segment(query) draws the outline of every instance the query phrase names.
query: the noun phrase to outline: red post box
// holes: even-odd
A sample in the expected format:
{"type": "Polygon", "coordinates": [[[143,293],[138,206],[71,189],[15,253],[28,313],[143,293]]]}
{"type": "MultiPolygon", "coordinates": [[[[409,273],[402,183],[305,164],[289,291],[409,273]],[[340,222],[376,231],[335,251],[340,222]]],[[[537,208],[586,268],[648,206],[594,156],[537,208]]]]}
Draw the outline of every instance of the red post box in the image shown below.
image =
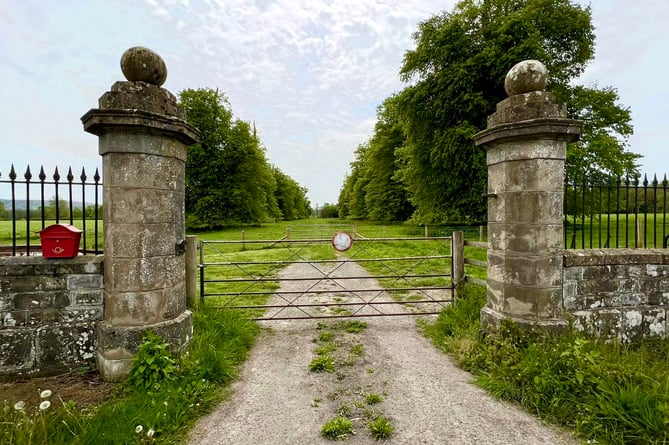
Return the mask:
{"type": "Polygon", "coordinates": [[[47,258],[72,258],[77,256],[78,254],[82,231],[70,224],[55,224],[45,228],[38,232],[40,236],[42,251],[43,256],[47,258]]]}

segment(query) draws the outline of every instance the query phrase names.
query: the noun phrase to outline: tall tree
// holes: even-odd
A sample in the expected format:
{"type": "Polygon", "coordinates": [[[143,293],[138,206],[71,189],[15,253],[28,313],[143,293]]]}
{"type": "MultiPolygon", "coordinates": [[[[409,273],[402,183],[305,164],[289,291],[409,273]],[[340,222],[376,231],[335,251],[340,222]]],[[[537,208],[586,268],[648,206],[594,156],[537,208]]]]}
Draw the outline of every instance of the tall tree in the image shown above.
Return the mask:
{"type": "Polygon", "coordinates": [[[229,102],[223,93],[213,89],[206,88],[197,90],[189,89],[180,92],[180,105],[186,112],[188,122],[200,131],[200,142],[189,147],[186,165],[186,223],[189,228],[215,228],[238,223],[258,223],[278,215],[278,208],[274,194],[276,184],[260,142],[249,124],[233,117],[229,102]]]}
{"type": "Polygon", "coordinates": [[[374,220],[391,221],[405,220],[409,218],[414,210],[408,199],[407,191],[397,175],[398,165],[398,158],[397,151],[404,145],[406,138],[400,116],[397,109],[396,96],[391,96],[377,109],[377,121],[373,135],[369,142],[368,152],[365,158],[365,168],[368,181],[365,187],[365,204],[367,211],[367,217],[374,220]]]}
{"type": "Polygon", "coordinates": [[[417,209],[413,217],[422,222],[435,222],[484,219],[486,206],[483,196],[486,180],[485,154],[473,144],[472,135],[486,127],[486,117],[494,112],[496,103],[505,98],[503,83],[507,70],[523,59],[537,59],[545,63],[550,73],[550,87],[568,102],[571,118],[586,117],[586,128],[582,144],[571,147],[568,168],[571,172],[579,168],[579,162],[590,143],[598,144],[598,151],[588,158],[590,169],[634,173],[636,156],[625,151],[625,142],[631,131],[629,113],[618,105],[615,90],[579,89],[569,83],[584,71],[586,64],[593,56],[594,36],[589,7],[582,7],[567,0],[463,0],[450,12],[444,12],[421,23],[415,35],[416,49],[406,53],[400,72],[402,79],[410,84],[399,96],[400,109],[404,116],[407,141],[400,153],[405,164],[400,173],[417,209]],[[595,106],[588,98],[601,100],[601,107],[595,106]]]}
{"type": "Polygon", "coordinates": [[[275,196],[279,211],[279,218],[288,221],[301,219],[309,217],[311,213],[311,208],[308,198],[306,197],[307,189],[301,186],[293,179],[284,173],[277,167],[273,166],[272,170],[276,183],[276,187],[275,196]]]}
{"type": "Polygon", "coordinates": [[[340,218],[347,217],[353,219],[364,219],[368,217],[366,205],[366,187],[369,181],[366,160],[369,149],[369,144],[360,144],[355,152],[355,159],[351,164],[351,173],[346,177],[340,193],[338,201],[340,218]]]}

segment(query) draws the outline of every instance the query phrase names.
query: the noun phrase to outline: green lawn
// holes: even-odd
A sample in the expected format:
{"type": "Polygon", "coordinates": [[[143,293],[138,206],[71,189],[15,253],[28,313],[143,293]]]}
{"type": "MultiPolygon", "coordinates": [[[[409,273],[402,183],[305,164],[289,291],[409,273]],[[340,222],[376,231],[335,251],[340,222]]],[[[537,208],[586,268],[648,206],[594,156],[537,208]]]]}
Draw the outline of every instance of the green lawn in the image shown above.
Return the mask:
{"type": "Polygon", "coordinates": [[[565,227],[566,243],[566,248],[607,248],[628,247],[633,248],[638,245],[648,248],[662,248],[664,239],[669,233],[669,222],[665,218],[664,214],[601,214],[593,217],[577,218],[567,216],[567,223],[565,227]],[[637,232],[638,225],[642,230],[642,234],[638,237],[637,232]]]}

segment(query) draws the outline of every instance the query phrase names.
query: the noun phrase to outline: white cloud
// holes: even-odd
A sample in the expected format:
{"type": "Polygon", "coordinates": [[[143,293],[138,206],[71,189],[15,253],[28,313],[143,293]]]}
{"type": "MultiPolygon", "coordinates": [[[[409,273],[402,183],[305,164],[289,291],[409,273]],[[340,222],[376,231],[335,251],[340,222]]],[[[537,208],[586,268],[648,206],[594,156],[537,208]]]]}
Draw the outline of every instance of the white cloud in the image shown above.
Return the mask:
{"type": "MultiPolygon", "coordinates": [[[[0,102],[4,104],[0,172],[12,163],[69,163],[75,166],[99,163],[96,138],[83,132],[79,117],[97,105],[97,100],[121,75],[118,62],[124,50],[139,44],[153,49],[164,57],[169,71],[165,87],[176,93],[186,88],[213,87],[226,93],[236,114],[244,120],[254,121],[267,148],[269,160],[309,189],[312,203],[334,202],[356,147],[368,139],[374,127],[376,106],[402,87],[397,75],[405,51],[413,46],[411,36],[419,23],[442,9],[450,9],[456,0],[436,3],[430,0],[195,0],[52,1],[24,0],[0,4],[0,102]]],[[[631,149],[650,153],[661,143],[667,118],[667,89],[656,76],[666,71],[667,40],[662,17],[669,15],[665,2],[614,0],[592,0],[598,37],[598,57],[583,79],[619,87],[623,102],[632,106],[637,132],[631,149]]],[[[655,158],[652,165],[661,165],[665,159],[655,158]]]]}

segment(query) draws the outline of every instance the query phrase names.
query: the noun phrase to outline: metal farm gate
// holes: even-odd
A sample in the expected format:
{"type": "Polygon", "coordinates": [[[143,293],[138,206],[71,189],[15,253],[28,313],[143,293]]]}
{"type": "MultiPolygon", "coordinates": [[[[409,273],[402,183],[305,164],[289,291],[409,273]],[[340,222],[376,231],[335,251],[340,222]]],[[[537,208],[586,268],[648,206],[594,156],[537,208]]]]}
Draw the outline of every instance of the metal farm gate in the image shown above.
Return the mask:
{"type": "Polygon", "coordinates": [[[453,299],[451,237],[367,238],[353,231],[331,230],[320,228],[329,236],[302,236],[294,230],[279,240],[250,240],[244,239],[200,242],[200,297],[214,307],[230,307],[248,311],[251,318],[258,320],[274,320],[396,316],[436,314],[453,299]]]}

